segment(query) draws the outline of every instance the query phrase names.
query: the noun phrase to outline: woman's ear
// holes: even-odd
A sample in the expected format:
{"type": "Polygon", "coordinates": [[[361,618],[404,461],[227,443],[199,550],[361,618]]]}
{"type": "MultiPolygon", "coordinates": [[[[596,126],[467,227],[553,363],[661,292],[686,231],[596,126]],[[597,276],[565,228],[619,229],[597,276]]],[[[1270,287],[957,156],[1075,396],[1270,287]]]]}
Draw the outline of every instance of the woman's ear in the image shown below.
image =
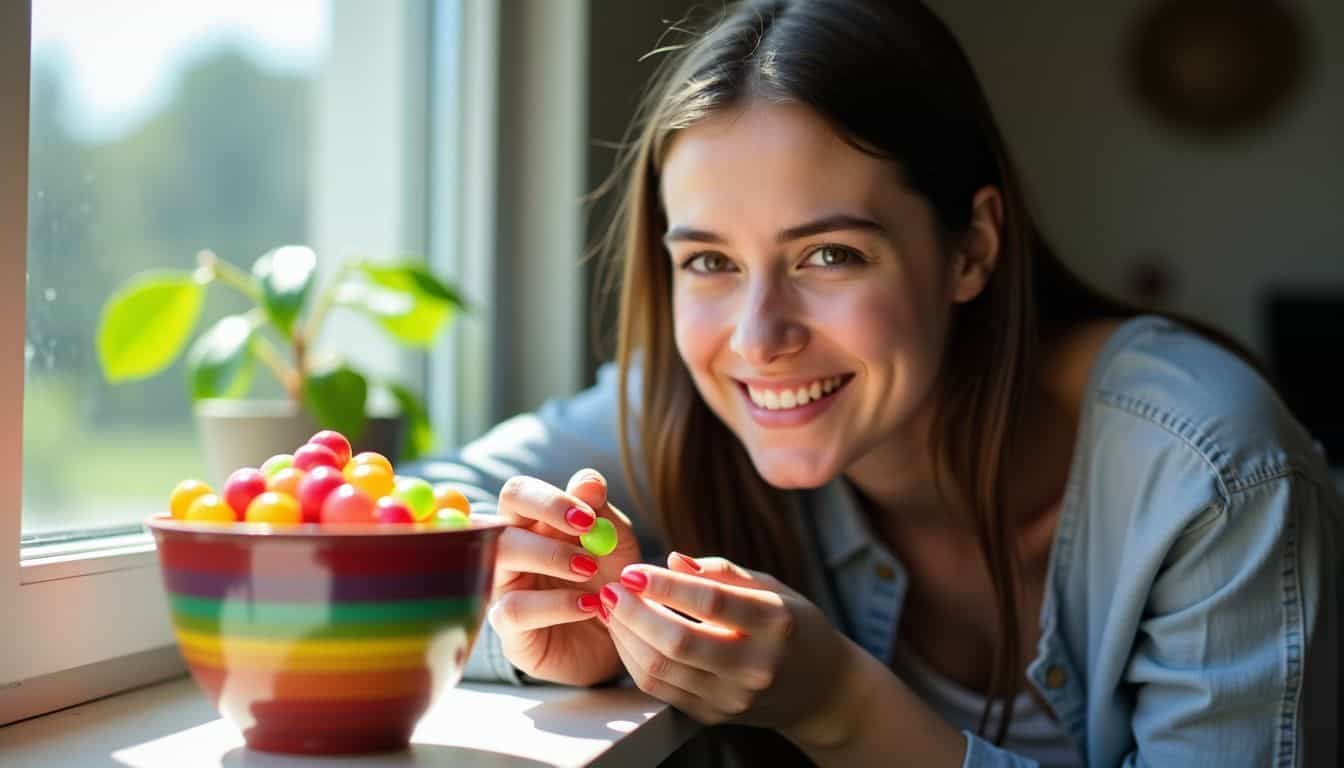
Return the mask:
{"type": "Polygon", "coordinates": [[[962,237],[954,250],[950,278],[950,297],[956,303],[969,302],[980,294],[996,266],[1000,253],[1002,238],[1003,208],[1001,192],[995,187],[987,186],[978,190],[973,197],[971,219],[967,233],[962,237]]]}

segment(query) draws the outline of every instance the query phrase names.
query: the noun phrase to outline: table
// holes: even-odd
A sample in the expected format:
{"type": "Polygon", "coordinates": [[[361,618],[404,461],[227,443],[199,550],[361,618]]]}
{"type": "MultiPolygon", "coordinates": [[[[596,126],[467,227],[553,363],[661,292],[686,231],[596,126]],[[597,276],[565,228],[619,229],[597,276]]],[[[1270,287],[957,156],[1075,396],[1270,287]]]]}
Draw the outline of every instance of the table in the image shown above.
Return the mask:
{"type": "Polygon", "coordinates": [[[630,686],[581,689],[552,686],[514,686],[465,683],[444,694],[421,721],[406,751],[353,757],[299,757],[258,752],[246,748],[238,731],[221,719],[190,678],[185,677],[128,692],[0,728],[0,764],[8,768],[61,768],[68,766],[120,766],[124,768],[193,768],[204,767],[291,768],[325,766],[460,766],[464,768],[532,768],[538,766],[585,766],[600,760],[602,768],[656,765],[694,734],[697,726],[690,718],[630,686]]]}

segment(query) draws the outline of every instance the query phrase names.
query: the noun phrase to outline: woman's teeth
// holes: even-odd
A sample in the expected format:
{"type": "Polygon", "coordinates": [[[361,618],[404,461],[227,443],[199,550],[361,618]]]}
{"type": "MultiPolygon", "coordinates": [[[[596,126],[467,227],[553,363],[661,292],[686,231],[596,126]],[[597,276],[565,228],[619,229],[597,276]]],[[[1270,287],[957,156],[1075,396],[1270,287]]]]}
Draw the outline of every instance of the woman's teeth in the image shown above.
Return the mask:
{"type": "Polygon", "coordinates": [[[779,390],[771,389],[759,389],[748,385],[747,389],[751,399],[757,406],[770,410],[784,410],[799,407],[820,399],[832,393],[841,385],[843,378],[838,376],[814,381],[808,385],[796,388],[779,390]]]}

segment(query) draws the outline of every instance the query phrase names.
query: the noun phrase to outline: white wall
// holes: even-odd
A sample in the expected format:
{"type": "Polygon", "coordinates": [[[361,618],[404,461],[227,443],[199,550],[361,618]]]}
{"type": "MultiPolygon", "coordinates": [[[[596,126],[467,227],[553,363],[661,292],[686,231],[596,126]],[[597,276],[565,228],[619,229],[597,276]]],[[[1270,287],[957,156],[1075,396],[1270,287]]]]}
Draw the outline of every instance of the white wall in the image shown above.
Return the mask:
{"type": "Polygon", "coordinates": [[[1135,259],[1157,252],[1174,274],[1170,307],[1213,322],[1262,351],[1261,294],[1270,285],[1344,288],[1344,1],[1304,0],[1300,3],[1313,55],[1308,81],[1272,123],[1242,139],[1214,142],[1173,133],[1130,98],[1123,68],[1125,47],[1136,20],[1152,3],[1143,0],[996,2],[980,0],[928,0],[961,40],[975,66],[1026,180],[1041,222],[1063,257],[1098,286],[1126,296],[1135,259]]]}

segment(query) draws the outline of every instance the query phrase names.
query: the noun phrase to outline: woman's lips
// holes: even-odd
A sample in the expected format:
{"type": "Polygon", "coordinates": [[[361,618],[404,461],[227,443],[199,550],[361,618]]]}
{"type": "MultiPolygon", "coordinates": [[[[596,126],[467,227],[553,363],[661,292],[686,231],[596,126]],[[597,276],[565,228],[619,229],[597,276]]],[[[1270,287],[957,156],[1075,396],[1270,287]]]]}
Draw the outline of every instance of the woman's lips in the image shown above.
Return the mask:
{"type": "Polygon", "coordinates": [[[783,383],[750,382],[750,386],[760,391],[765,390],[775,393],[775,402],[781,399],[777,393],[807,388],[810,396],[815,389],[809,386],[814,382],[822,382],[829,378],[839,379],[829,392],[822,392],[817,400],[810,399],[806,404],[772,409],[757,403],[750,393],[748,383],[740,380],[736,382],[749,414],[758,425],[768,428],[790,428],[804,425],[817,418],[828,409],[852,378],[854,374],[843,374],[839,376],[783,383]]]}

